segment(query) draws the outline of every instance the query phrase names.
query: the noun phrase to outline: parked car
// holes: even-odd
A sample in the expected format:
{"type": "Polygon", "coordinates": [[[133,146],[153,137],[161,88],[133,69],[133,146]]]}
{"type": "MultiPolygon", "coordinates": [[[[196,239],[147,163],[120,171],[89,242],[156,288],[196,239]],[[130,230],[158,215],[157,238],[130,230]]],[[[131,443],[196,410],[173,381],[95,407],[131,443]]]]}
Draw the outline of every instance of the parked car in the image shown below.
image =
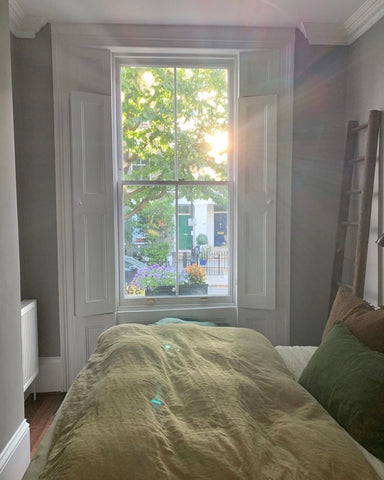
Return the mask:
{"type": "Polygon", "coordinates": [[[141,268],[146,266],[146,264],[138,260],[131,256],[125,256],[124,259],[124,264],[125,282],[129,284],[131,282],[135,275],[137,270],[141,268]]]}

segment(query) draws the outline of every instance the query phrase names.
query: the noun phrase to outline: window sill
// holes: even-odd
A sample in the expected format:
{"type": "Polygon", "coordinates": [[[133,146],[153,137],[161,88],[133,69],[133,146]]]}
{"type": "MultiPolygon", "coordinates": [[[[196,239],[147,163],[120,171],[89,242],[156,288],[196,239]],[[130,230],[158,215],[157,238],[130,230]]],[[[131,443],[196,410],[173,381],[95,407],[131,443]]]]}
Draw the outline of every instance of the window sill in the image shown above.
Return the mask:
{"type": "Polygon", "coordinates": [[[226,306],[192,306],[184,308],[167,306],[164,309],[159,306],[150,308],[120,307],[116,314],[116,324],[131,323],[153,323],[163,318],[170,317],[179,318],[187,320],[208,321],[224,325],[235,326],[237,323],[237,308],[234,304],[226,306]]]}

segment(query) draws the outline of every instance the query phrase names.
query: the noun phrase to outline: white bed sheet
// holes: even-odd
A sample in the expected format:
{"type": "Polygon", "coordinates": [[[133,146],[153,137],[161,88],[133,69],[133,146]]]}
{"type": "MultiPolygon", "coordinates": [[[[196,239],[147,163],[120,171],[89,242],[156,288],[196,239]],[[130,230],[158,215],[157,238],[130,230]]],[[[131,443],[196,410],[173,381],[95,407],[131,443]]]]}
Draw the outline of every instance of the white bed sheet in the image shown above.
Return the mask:
{"type": "MultiPolygon", "coordinates": [[[[296,381],[300,378],[301,374],[314,352],[316,351],[317,347],[311,346],[276,346],[275,348],[281,357],[296,381]]],[[[360,450],[379,476],[381,480],[384,480],[384,463],[365,449],[364,447],[357,442],[346,432],[347,434],[360,450]]]]}

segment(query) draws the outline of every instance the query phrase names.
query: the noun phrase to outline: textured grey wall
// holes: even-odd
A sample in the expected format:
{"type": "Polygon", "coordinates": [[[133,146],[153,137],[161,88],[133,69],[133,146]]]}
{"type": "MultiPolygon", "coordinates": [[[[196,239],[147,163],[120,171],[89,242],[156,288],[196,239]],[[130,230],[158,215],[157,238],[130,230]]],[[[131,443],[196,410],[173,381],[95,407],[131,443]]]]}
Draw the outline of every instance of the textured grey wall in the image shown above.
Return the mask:
{"type": "MultiPolygon", "coordinates": [[[[356,120],[364,123],[368,118],[368,113],[370,109],[384,110],[384,67],[383,56],[384,34],[384,17],[350,47],[348,59],[347,100],[347,118],[356,120]]],[[[376,305],[383,300],[378,297],[378,248],[374,242],[382,231],[378,224],[379,217],[383,221],[383,213],[378,209],[384,205],[379,205],[378,186],[379,182],[377,181],[373,201],[371,219],[371,233],[369,243],[365,291],[365,298],[376,305]]],[[[375,175],[378,180],[378,168],[375,175]]],[[[384,183],[384,177],[380,180],[384,183]]],[[[381,157],[380,162],[384,162],[381,157]]]]}
{"type": "Polygon", "coordinates": [[[21,298],[36,298],[38,303],[39,343],[40,356],[60,356],[57,248],[55,175],[53,116],[53,100],[51,38],[50,26],[45,26],[34,39],[12,39],[12,55],[15,121],[17,188],[19,215],[21,280],[21,298]]]}
{"type": "Polygon", "coordinates": [[[8,11],[8,0],[0,0],[0,126],[0,273],[0,399],[0,453],[16,431],[24,417],[21,345],[20,295],[20,288],[17,213],[15,169],[14,136],[12,98],[10,39],[8,11]]]}
{"type": "Polygon", "coordinates": [[[348,48],[344,47],[336,47],[310,46],[300,32],[296,32],[295,53],[295,80],[293,150],[291,261],[291,344],[314,345],[319,344],[328,314],[328,300],[334,249],[336,223],[339,198],[339,188],[344,148],[346,79],[345,72],[348,48]]]}

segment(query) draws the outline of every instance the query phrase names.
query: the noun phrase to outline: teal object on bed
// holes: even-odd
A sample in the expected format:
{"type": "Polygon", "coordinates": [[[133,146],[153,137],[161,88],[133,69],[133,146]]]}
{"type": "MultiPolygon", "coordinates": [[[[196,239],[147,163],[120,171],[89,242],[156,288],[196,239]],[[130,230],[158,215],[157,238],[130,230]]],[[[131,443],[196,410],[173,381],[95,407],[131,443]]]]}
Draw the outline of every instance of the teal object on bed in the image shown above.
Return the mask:
{"type": "Polygon", "coordinates": [[[180,324],[194,324],[204,326],[211,326],[216,327],[217,325],[216,324],[212,322],[208,322],[193,320],[185,320],[178,318],[170,317],[166,317],[152,324],[153,325],[159,325],[180,324]]]}

